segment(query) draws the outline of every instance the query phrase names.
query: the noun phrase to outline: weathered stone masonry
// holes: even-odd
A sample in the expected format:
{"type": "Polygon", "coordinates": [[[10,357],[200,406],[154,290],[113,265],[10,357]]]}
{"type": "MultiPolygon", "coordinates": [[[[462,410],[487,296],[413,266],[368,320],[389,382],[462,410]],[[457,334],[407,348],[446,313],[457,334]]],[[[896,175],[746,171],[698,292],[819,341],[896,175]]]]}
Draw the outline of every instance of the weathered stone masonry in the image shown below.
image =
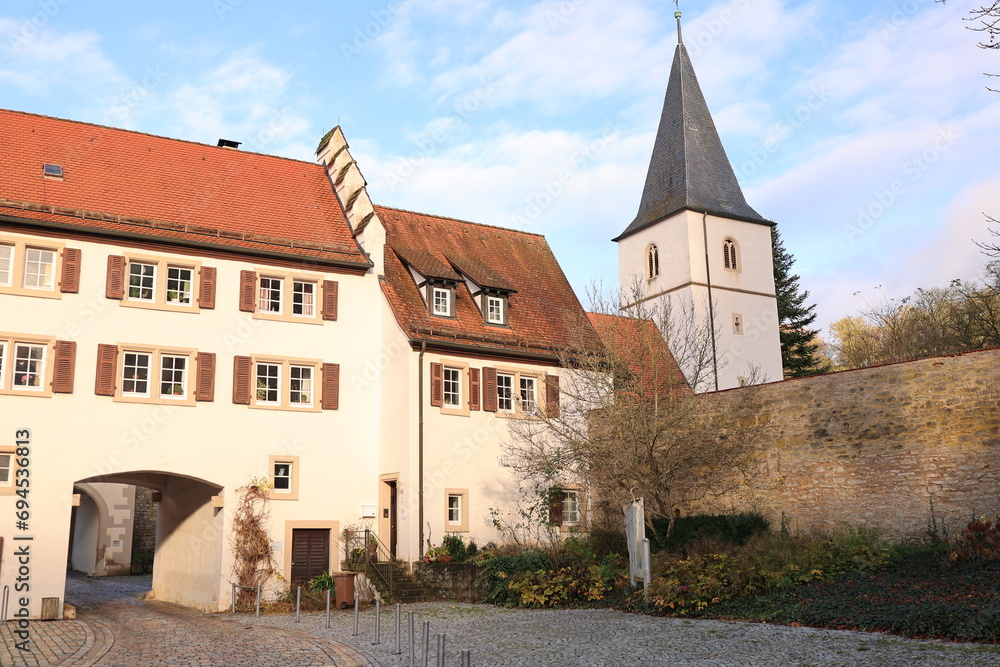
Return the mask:
{"type": "MultiPolygon", "coordinates": [[[[766,465],[754,481],[754,505],[770,516],[776,526],[783,518],[792,530],[826,530],[841,524],[878,526],[887,537],[924,537],[935,522],[939,535],[956,535],[972,516],[1000,514],[1000,350],[988,350],[787,381],[750,389],[760,392],[762,421],[766,423],[766,465]]],[[[708,396],[706,400],[725,400],[740,389],[708,396]]],[[[742,505],[750,500],[749,496],[739,499],[742,505]]]]}

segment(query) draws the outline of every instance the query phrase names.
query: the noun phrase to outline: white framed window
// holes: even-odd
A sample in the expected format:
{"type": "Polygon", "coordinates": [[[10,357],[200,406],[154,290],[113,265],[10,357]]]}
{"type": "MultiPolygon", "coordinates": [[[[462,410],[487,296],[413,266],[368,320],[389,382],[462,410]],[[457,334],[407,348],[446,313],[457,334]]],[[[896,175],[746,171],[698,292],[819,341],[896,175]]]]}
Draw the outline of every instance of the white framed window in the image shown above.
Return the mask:
{"type": "Polygon", "coordinates": [[[151,353],[125,351],[123,355],[121,395],[128,397],[149,397],[149,383],[152,358],[151,353]]]}
{"type": "Polygon", "coordinates": [[[10,245],[0,244],[0,286],[10,286],[12,282],[12,264],[14,252],[14,248],[10,245]]]}
{"type": "Polygon", "coordinates": [[[155,284],[156,264],[134,261],[129,263],[128,270],[128,291],[127,295],[128,299],[150,302],[155,301],[155,284]]]}
{"type": "Polygon", "coordinates": [[[32,247],[26,247],[23,279],[24,287],[33,289],[54,290],[54,278],[57,252],[50,250],[32,247]]]}
{"type": "Polygon", "coordinates": [[[493,324],[506,324],[506,309],[505,298],[498,296],[487,296],[487,322],[493,324]]]}
{"type": "Polygon", "coordinates": [[[510,374],[502,373],[497,373],[497,407],[498,411],[506,413],[513,413],[515,408],[514,397],[514,384],[515,376],[510,374]]]}
{"type": "Polygon", "coordinates": [[[452,292],[449,288],[432,287],[432,314],[442,316],[452,316],[452,292]]]}
{"type": "Polygon", "coordinates": [[[314,390],[313,386],[314,378],[314,367],[310,366],[298,365],[290,365],[289,403],[304,407],[311,407],[313,404],[314,390]]]}
{"type": "Polygon", "coordinates": [[[40,397],[48,397],[52,395],[52,369],[51,356],[54,352],[55,340],[28,336],[23,338],[18,334],[1,333],[0,338],[0,394],[25,395],[40,397]]]}
{"type": "Polygon", "coordinates": [[[281,364],[258,362],[255,367],[255,403],[265,405],[280,405],[281,364]]]}
{"type": "Polygon", "coordinates": [[[291,492],[292,472],[292,463],[285,461],[276,461],[273,465],[273,482],[272,487],[275,493],[287,494],[291,492]]]}
{"type": "Polygon", "coordinates": [[[535,414],[537,410],[536,378],[528,376],[520,376],[519,381],[520,409],[523,414],[535,414]]]}
{"type": "Polygon", "coordinates": [[[15,461],[15,453],[11,451],[0,451],[0,489],[8,489],[13,488],[14,484],[15,469],[14,465],[15,461]]]}
{"type": "Polygon", "coordinates": [[[299,483],[299,457],[286,455],[274,455],[269,457],[268,481],[270,486],[269,498],[275,500],[297,500],[299,483]]]}
{"type": "Polygon", "coordinates": [[[450,488],[445,490],[444,495],[445,508],[444,515],[446,532],[465,532],[469,531],[469,489],[450,488]]]}
{"type": "Polygon", "coordinates": [[[161,398],[177,400],[186,400],[188,396],[189,357],[184,355],[164,354],[160,358],[160,377],[159,394],[161,398]]]}
{"type": "Polygon", "coordinates": [[[462,392],[461,381],[462,369],[457,368],[445,367],[443,370],[443,401],[445,407],[454,408],[462,408],[462,392]]]}
{"type": "Polygon", "coordinates": [[[170,304],[191,305],[194,291],[193,287],[194,275],[194,270],[186,267],[172,266],[168,265],[167,272],[166,297],[166,302],[170,304]]]}
{"type": "Polygon", "coordinates": [[[562,512],[562,519],[563,525],[574,525],[580,523],[580,495],[578,490],[566,489],[561,492],[562,512]]]}
{"type": "Polygon", "coordinates": [[[305,317],[315,317],[315,306],[317,287],[316,283],[302,280],[294,280],[292,296],[293,300],[292,307],[292,314],[305,317]]]}
{"type": "Polygon", "coordinates": [[[257,311],[263,313],[269,313],[282,314],[283,279],[263,276],[259,278],[258,289],[258,302],[257,311]]]}

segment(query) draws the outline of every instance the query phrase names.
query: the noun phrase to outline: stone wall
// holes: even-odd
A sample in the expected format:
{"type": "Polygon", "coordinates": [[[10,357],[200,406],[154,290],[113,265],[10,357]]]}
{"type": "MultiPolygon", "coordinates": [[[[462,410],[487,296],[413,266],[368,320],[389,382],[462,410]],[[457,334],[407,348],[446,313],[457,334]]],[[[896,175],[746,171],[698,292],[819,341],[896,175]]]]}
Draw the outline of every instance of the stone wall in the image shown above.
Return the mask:
{"type": "MultiPolygon", "coordinates": [[[[909,538],[926,536],[929,530],[956,536],[971,516],[1000,514],[1000,350],[989,350],[780,382],[749,389],[758,392],[762,403],[761,418],[765,431],[765,464],[749,490],[715,505],[712,510],[754,507],[769,516],[777,527],[782,520],[794,531],[828,530],[842,524],[878,526],[886,536],[909,538]]],[[[708,401],[729,401],[740,389],[707,396],[708,401]]]]}
{"type": "Polygon", "coordinates": [[[152,499],[153,490],[143,487],[135,487],[135,502],[132,547],[132,554],[136,556],[144,554],[152,554],[155,548],[156,526],[156,506],[152,499]]]}
{"type": "Polygon", "coordinates": [[[428,591],[432,592],[438,601],[461,602],[484,602],[486,598],[485,580],[480,576],[481,568],[475,564],[467,563],[431,563],[415,562],[413,566],[414,574],[428,591]]]}

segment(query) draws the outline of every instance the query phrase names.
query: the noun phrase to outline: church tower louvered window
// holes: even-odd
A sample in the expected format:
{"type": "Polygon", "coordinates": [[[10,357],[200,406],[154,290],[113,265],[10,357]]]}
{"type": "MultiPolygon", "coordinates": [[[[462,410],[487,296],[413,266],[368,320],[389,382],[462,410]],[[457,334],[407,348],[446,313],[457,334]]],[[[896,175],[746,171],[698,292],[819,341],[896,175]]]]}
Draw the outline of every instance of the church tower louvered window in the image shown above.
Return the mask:
{"type": "Polygon", "coordinates": [[[738,261],[737,248],[734,240],[730,238],[726,238],[723,244],[724,264],[726,269],[737,271],[739,270],[739,265],[738,261]]]}

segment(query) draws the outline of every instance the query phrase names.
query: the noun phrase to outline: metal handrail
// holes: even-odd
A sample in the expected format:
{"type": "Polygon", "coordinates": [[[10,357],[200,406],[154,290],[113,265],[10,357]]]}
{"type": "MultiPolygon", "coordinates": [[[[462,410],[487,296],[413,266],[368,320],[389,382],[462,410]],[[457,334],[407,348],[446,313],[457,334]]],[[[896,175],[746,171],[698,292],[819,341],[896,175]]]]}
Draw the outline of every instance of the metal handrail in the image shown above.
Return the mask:
{"type": "Polygon", "coordinates": [[[349,549],[350,554],[364,554],[361,558],[349,559],[349,563],[354,566],[362,565],[365,573],[375,577],[383,583],[388,591],[388,595],[391,599],[394,593],[393,580],[393,568],[394,560],[389,549],[370,528],[362,530],[348,531],[347,537],[349,545],[361,543],[359,545],[349,549]]]}

